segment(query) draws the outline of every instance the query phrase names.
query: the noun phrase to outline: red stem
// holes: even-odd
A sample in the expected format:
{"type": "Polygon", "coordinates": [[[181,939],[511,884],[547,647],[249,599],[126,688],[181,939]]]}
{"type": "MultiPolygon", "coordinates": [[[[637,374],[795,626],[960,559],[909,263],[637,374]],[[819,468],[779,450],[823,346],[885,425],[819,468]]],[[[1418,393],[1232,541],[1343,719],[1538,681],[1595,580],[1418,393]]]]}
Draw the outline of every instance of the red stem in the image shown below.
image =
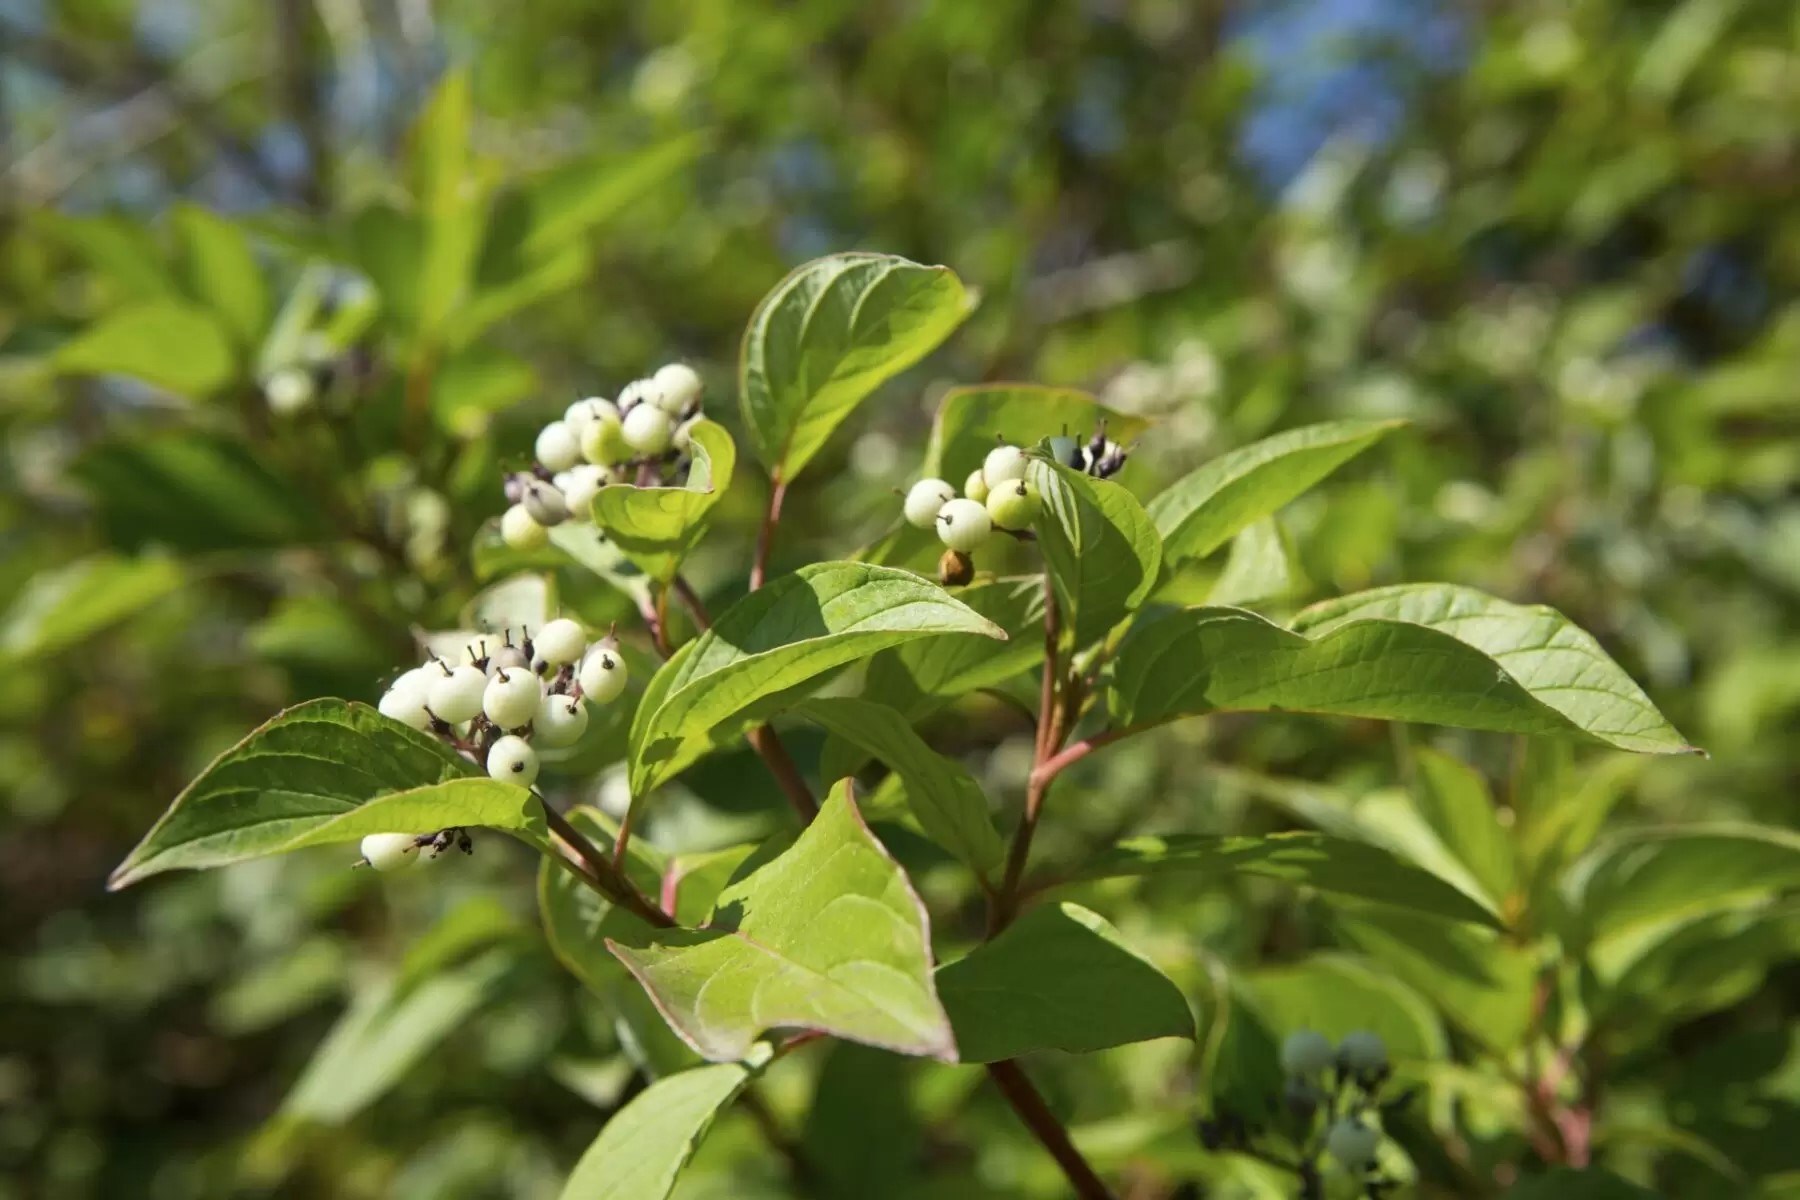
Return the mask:
{"type": "Polygon", "coordinates": [[[779,521],[787,483],[777,474],[771,474],[771,491],[768,508],[760,530],[749,581],[749,591],[758,590],[764,583],[768,559],[776,526],[779,521]]]}
{"type": "Polygon", "coordinates": [[[1112,1200],[1111,1194],[1070,1140],[1062,1125],[1015,1061],[1002,1061],[986,1064],[990,1076],[1018,1115],[1054,1158],[1081,1200],[1112,1200]]]}

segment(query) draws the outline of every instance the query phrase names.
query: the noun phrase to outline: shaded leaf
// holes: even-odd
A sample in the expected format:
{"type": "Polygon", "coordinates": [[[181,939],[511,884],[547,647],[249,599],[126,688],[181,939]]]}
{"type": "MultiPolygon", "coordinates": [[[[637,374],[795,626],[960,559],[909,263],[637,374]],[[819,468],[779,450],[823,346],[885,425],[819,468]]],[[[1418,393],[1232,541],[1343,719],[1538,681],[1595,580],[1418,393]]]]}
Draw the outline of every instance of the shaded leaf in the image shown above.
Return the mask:
{"type": "Polygon", "coordinates": [[[1472,877],[1490,903],[1498,910],[1513,892],[1516,882],[1516,867],[1512,843],[1496,816],[1495,802],[1480,774],[1469,766],[1430,748],[1419,748],[1414,755],[1417,777],[1413,791],[1415,808],[1445,848],[1472,877]]]}
{"type": "Polygon", "coordinates": [[[992,687],[1036,666],[1044,657],[1042,580],[1041,576],[983,581],[957,590],[955,598],[1008,634],[1003,642],[985,634],[954,634],[909,643],[877,654],[870,663],[863,691],[914,721],[967,692],[992,687]]]}
{"type": "Polygon", "coordinates": [[[745,331],[740,360],[740,401],[749,438],[772,475],[786,481],[796,477],[839,424],[883,382],[922,359],[951,333],[969,313],[972,301],[953,272],[944,267],[927,267],[889,255],[850,253],[820,258],[795,269],[761,301],[745,331]]]}
{"type": "Polygon", "coordinates": [[[742,1058],[760,1034],[774,1028],[810,1029],[904,1053],[954,1060],[955,1041],[932,982],[927,912],[900,868],[867,829],[845,780],[834,790],[815,819],[785,852],[724,889],[708,927],[698,930],[658,930],[637,947],[611,941],[612,950],[648,990],[672,1026],[707,1059],[720,1062],[742,1058]]]}
{"type": "Polygon", "coordinates": [[[183,396],[202,400],[227,387],[236,372],[235,352],[226,329],[209,312],[173,299],[132,303],[105,316],[62,345],[55,354],[55,366],[69,374],[126,376],[183,396]]]}
{"type": "Polygon", "coordinates": [[[670,1194],[679,1174],[716,1117],[754,1077],[751,1069],[739,1063],[702,1066],[658,1080],[615,1113],[578,1161],[561,1194],[564,1200],[660,1200],[670,1194]]]}
{"type": "Polygon", "coordinates": [[[186,578],[178,562],[165,557],[124,558],[106,553],[75,560],[51,571],[36,574],[26,583],[0,621],[0,662],[56,653],[140,612],[180,588],[186,578]]]}
{"type": "Polygon", "coordinates": [[[1659,1194],[1629,1182],[1610,1172],[1599,1168],[1579,1169],[1557,1166],[1545,1174],[1521,1180],[1505,1193],[1503,1200],[1656,1200],[1659,1194]]]}
{"type": "Polygon", "coordinates": [[[427,833],[454,826],[494,827],[540,847],[547,844],[541,806],[526,788],[491,780],[472,763],[431,736],[384,717],[366,705],[328,699],[311,701],[285,710],[218,757],[175,801],[111,876],[109,887],[115,890],[168,870],[219,866],[319,844],[352,841],[374,832],[427,833]]]}
{"type": "Polygon", "coordinates": [[[188,552],[272,547],[320,540],[330,532],[320,513],[293,483],[270,472],[244,444],[223,437],[188,431],[175,432],[103,442],[88,452],[70,468],[97,501],[99,519],[110,541],[128,550],[161,543],[188,552]]]}
{"type": "Polygon", "coordinates": [[[1193,1017],[1179,989],[1153,965],[1127,946],[1116,929],[1095,913],[1069,902],[1033,908],[999,935],[937,972],[939,993],[953,1025],[961,1062],[993,1062],[1049,1048],[1079,1054],[1156,1037],[1194,1037],[1193,1017]]]}
{"type": "Polygon", "coordinates": [[[901,570],[854,563],[819,563],[775,581],[737,602],[698,638],[684,646],[649,682],[632,729],[631,795],[639,798],[707,751],[716,727],[833,669],[890,646],[940,633],[983,633],[1003,639],[1004,633],[934,584],[901,570]]]}
{"type": "Polygon", "coordinates": [[[1123,841],[1083,865],[1072,878],[1083,880],[1192,871],[1215,877],[1232,872],[1277,879],[1433,916],[1499,928],[1495,916],[1447,882],[1372,845],[1317,833],[1295,832],[1260,837],[1183,834],[1140,837],[1123,841]]]}
{"type": "Polygon", "coordinates": [[[798,704],[794,713],[853,743],[887,765],[905,784],[906,800],[926,835],[983,875],[999,864],[1005,853],[1004,844],[994,826],[984,794],[972,776],[958,764],[933,751],[898,712],[881,704],[852,698],[837,697],[798,704]]]}
{"type": "Polygon", "coordinates": [[[1403,423],[1396,421],[1344,420],[1309,426],[1279,434],[1217,457],[1170,486],[1147,506],[1164,544],[1166,559],[1171,565],[1210,554],[1252,523],[1277,511],[1321,481],[1334,470],[1403,423]]]}
{"type": "Polygon", "coordinates": [[[256,345],[270,319],[270,297],[247,237],[240,227],[199,207],[183,204],[174,209],[173,221],[182,248],[182,272],[187,291],[235,334],[244,347],[256,345]]]}
{"type": "Polygon", "coordinates": [[[1290,596],[1303,589],[1305,582],[1294,547],[1279,523],[1272,518],[1265,518],[1248,524],[1233,537],[1225,567],[1205,597],[1209,605],[1240,605],[1290,596]]]}
{"type": "Polygon", "coordinates": [[[692,466],[684,487],[638,487],[627,484],[609,484],[601,488],[593,501],[593,518],[608,540],[646,575],[664,584],[674,577],[682,562],[706,534],[708,514],[730,485],[736,459],[735,444],[721,425],[702,419],[692,430],[692,466]]]}
{"type": "Polygon", "coordinates": [[[1083,646],[1103,636],[1141,602],[1155,584],[1161,559],[1160,540],[1144,509],[1127,489],[1041,459],[1030,464],[1030,477],[1040,491],[1044,506],[1034,527],[1056,591],[1064,629],[1072,631],[1075,646],[1083,646]]]}

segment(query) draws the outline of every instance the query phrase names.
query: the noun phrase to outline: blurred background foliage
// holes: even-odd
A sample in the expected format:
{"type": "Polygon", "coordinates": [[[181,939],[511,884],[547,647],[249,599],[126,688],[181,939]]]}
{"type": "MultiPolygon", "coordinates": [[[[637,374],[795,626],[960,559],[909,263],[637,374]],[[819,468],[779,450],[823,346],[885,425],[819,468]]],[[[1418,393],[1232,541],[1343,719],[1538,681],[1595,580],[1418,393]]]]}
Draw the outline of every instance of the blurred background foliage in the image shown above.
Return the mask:
{"type": "MultiPolygon", "coordinates": [[[[1006,378],[1085,388],[1156,423],[1132,470],[1140,493],[1210,455],[1287,426],[1335,416],[1406,416],[1412,428],[1234,550],[1232,591],[1279,608],[1387,581],[1446,579],[1557,607],[1598,635],[1710,759],[1642,762],[1600,753],[1525,755],[1509,740],[1284,717],[1186,724],[1089,766],[1041,839],[1047,858],[1125,829],[1258,830],[1307,824],[1411,846],[1394,800],[1424,764],[1509,819],[1542,794],[1570,807],[1530,857],[1552,882],[1502,879],[1501,900],[1579,891],[1559,873],[1599,839],[1686,823],[1794,825],[1800,753],[1800,15],[1788,0],[1070,0],[706,0],[652,5],[564,0],[0,0],[0,666],[0,1196],[548,1196],[613,1106],[678,1051],[626,1000],[600,1004],[557,968],[537,933],[525,859],[493,841],[429,880],[381,887],[325,851],[104,895],[105,874],[200,765],[278,707],[322,693],[372,699],[423,629],[445,627],[506,560],[479,531],[500,506],[497,474],[566,403],[687,355],[707,378],[713,413],[735,427],[735,342],[756,300],[794,263],[855,247],[952,265],[983,299],[946,349],[883,390],[787,499],[776,568],[847,554],[886,530],[945,387],[1006,378]],[[270,405],[263,383],[290,368],[316,385],[310,406],[270,405]],[[1479,773],[1452,779],[1424,747],[1446,749],[1479,773]]],[[[1800,918],[1778,872],[1718,886],[1731,849],[1635,869],[1615,856],[1608,886],[1658,888],[1681,918],[1610,977],[1565,947],[1522,966],[1537,1003],[1499,979],[1473,998],[1408,971],[1451,950],[1276,890],[1197,890],[1191,880],[1096,887],[1089,900],[1182,983],[1210,1023],[1201,1049],[1161,1042],[1036,1067],[1094,1159],[1151,1197],[1202,1181],[1218,1195],[1284,1195],[1245,1164],[1206,1154],[1193,1135],[1234,994],[1260,994],[1265,1012],[1363,1014],[1432,1064],[1428,1137],[1405,1142],[1431,1195],[1489,1195],[1546,1158],[1505,1050],[1559,1027],[1594,1080],[1593,1157],[1661,1195],[1800,1195],[1800,918]]],[[[1056,1196],[1061,1181],[979,1075],[843,1046],[779,1063],[766,1099],[825,1195],[1056,1196]]],[[[726,758],[699,770],[651,833],[671,846],[719,846],[783,823],[762,778],[726,758]]],[[[782,1162],[742,1110],[709,1139],[683,1195],[788,1195],[782,1162]]],[[[977,703],[931,731],[938,746],[979,756],[993,797],[1015,805],[1030,750],[1006,706],[977,703]]],[[[740,590],[764,483],[743,471],[693,575],[715,609],[740,590]]],[[[629,611],[602,583],[559,568],[560,598],[595,624],[629,611]]],[[[922,850],[906,859],[929,893],[939,883],[922,850]]]]}

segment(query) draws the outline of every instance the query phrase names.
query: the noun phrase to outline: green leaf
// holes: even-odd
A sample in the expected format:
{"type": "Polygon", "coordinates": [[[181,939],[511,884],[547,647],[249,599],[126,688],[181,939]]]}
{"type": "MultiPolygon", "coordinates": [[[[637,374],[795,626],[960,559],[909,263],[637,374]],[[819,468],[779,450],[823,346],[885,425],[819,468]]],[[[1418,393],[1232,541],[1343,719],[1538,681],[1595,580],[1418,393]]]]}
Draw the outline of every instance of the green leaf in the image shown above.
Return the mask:
{"type": "Polygon", "coordinates": [[[973,305],[960,280],[948,268],[924,266],[888,255],[849,252],[815,260],[794,270],[761,301],[745,331],[740,358],[740,401],[751,442],[774,478],[788,482],[797,476],[842,421],[881,384],[933,351],[964,319],[973,305]]]}
{"type": "MultiPolygon", "coordinates": [[[[551,855],[540,860],[537,887],[540,917],[551,952],[579,981],[596,994],[607,998],[627,975],[605,945],[607,937],[637,938],[648,928],[642,919],[606,900],[551,855]]],[[[660,853],[638,839],[628,844],[628,871],[635,884],[649,897],[659,895],[663,868],[660,853]]],[[[598,846],[611,845],[616,835],[616,825],[594,808],[576,807],[565,814],[569,822],[598,846]]]]}
{"type": "Polygon", "coordinates": [[[1034,527],[1055,588],[1064,628],[1073,631],[1074,644],[1079,648],[1101,637],[1141,602],[1155,584],[1161,559],[1161,546],[1155,528],[1138,500],[1121,485],[1094,478],[1048,461],[1033,460],[1029,472],[1041,495],[1044,507],[1034,527]]]}
{"type": "Polygon", "coordinates": [[[931,954],[927,912],[903,872],[863,822],[846,779],[835,788],[818,815],[788,850],[722,891],[708,928],[657,932],[642,945],[608,944],[650,993],[669,1022],[702,1056],[716,1062],[742,1059],[761,1032],[774,1028],[809,1029],[903,1053],[955,1061],[955,1040],[931,979],[931,954]]]}
{"type": "Polygon", "coordinates": [[[948,392],[939,406],[932,429],[922,474],[944,478],[958,489],[1000,440],[1029,448],[1050,437],[1066,434],[1087,439],[1103,422],[1110,438],[1128,443],[1147,427],[1145,419],[1106,410],[1091,394],[1082,391],[1025,384],[1000,383],[958,388],[948,392]]]}
{"type": "Polygon", "coordinates": [[[938,971],[938,988],[954,1029],[961,1062],[994,1062],[1041,1050],[1084,1053],[1153,1038],[1194,1036],[1194,1019],[1180,990],[1152,964],[1127,946],[1118,931],[1097,914],[1069,902],[1033,908],[998,936],[938,971]]]}
{"type": "Polygon", "coordinates": [[[495,999],[514,962],[514,954],[496,949],[463,964],[439,969],[409,988],[391,984],[375,986],[360,994],[328,1034],[281,1107],[275,1126],[300,1122],[339,1125],[349,1120],[393,1087],[471,1016],[495,999]]]}
{"type": "Polygon", "coordinates": [[[732,605],[705,633],[682,648],[650,681],[632,728],[631,791],[639,799],[708,750],[714,728],[745,715],[748,710],[843,665],[910,640],[945,633],[981,633],[1004,639],[1004,633],[934,584],[901,570],[854,563],[819,563],[777,580],[732,605]]]}
{"type": "Polygon", "coordinates": [[[270,295],[243,229],[201,208],[186,204],[176,207],[173,220],[182,250],[182,272],[187,291],[233,332],[243,347],[256,346],[270,319],[270,295]]]}
{"type": "Polygon", "coordinates": [[[692,468],[684,487],[638,487],[626,484],[608,484],[599,490],[593,503],[593,519],[612,544],[649,577],[666,584],[706,533],[708,513],[729,487],[735,466],[735,444],[722,426],[703,419],[692,430],[692,468]]]}
{"type": "Polygon", "coordinates": [[[1474,589],[1445,584],[1416,584],[1376,589],[1318,603],[1297,614],[1292,628],[1317,639],[1347,625],[1367,620],[1408,622],[1446,633],[1493,659],[1516,682],[1589,736],[1621,749],[1653,753],[1695,753],[1618,664],[1611,659],[1592,636],[1549,607],[1515,605],[1474,589]]]}
{"type": "Polygon", "coordinates": [[[24,586],[0,621],[0,662],[53,654],[132,616],[179,589],[186,579],[178,562],[166,557],[123,558],[109,553],[81,558],[53,570],[36,574],[24,586]]]}
{"type": "Polygon", "coordinates": [[[856,699],[837,697],[798,704],[794,713],[857,745],[882,762],[904,781],[907,802],[926,835],[985,877],[1005,855],[1004,844],[994,826],[984,794],[974,779],[964,768],[932,750],[900,713],[882,704],[856,699]]]}
{"type": "Polygon", "coordinates": [[[670,1194],[681,1171],[714,1120],[754,1077],[751,1069],[735,1062],[698,1067],[656,1081],[614,1114],[577,1163],[561,1194],[564,1200],[660,1200],[670,1194]]]}
{"type": "Polygon", "coordinates": [[[28,214],[47,235],[64,246],[116,288],[118,297],[133,299],[177,298],[179,291],[167,268],[164,254],[153,229],[140,218],[118,213],[76,216],[54,211],[41,210],[28,214]]]}
{"type": "Polygon", "coordinates": [[[1658,1200],[1660,1194],[1629,1182],[1610,1172],[1599,1168],[1583,1169],[1556,1167],[1545,1174],[1521,1180],[1506,1192],[1503,1200],[1658,1200]]]}
{"type": "Polygon", "coordinates": [[[202,400],[224,389],[234,378],[236,367],[235,353],[228,331],[210,314],[183,301],[160,300],[135,303],[110,313],[61,346],[55,354],[55,366],[69,375],[124,375],[179,395],[202,400]]]}
{"type": "Polygon", "coordinates": [[[1417,778],[1413,791],[1415,809],[1444,847],[1470,875],[1496,910],[1505,905],[1517,885],[1517,871],[1512,842],[1497,818],[1494,800],[1480,774],[1464,763],[1429,748],[1419,748],[1414,757],[1417,778]]]}
{"type": "Polygon", "coordinates": [[[1224,608],[1188,608],[1136,623],[1119,651],[1112,683],[1111,710],[1118,724],[1137,727],[1206,712],[1291,710],[1540,735],[1568,736],[1640,752],[1671,753],[1692,750],[1590,637],[1550,610],[1510,605],[1469,589],[1432,585],[1383,589],[1308,608],[1289,631],[1247,611],[1224,608]]]}
{"type": "Polygon", "coordinates": [[[409,134],[409,164],[412,194],[420,212],[434,219],[464,206],[463,189],[468,167],[468,147],[472,121],[472,105],[467,71],[454,69],[445,72],[409,134]]]}
{"type": "Polygon", "coordinates": [[[1274,518],[1265,518],[1248,524],[1233,537],[1225,567],[1205,597],[1208,604],[1237,606],[1292,596],[1306,586],[1296,551],[1285,532],[1274,518]]]}
{"type": "Polygon", "coordinates": [[[1675,828],[1635,831],[1601,844],[1570,868],[1564,888],[1587,933],[1589,957],[1603,978],[1614,978],[1663,940],[1687,924],[1713,914],[1763,903],[1775,895],[1800,887],[1800,835],[1789,830],[1749,825],[1689,825],[1675,828]]]}
{"type": "Polygon", "coordinates": [[[1244,528],[1282,508],[1404,422],[1345,419],[1285,432],[1219,456],[1170,486],[1147,506],[1164,543],[1165,555],[1170,565],[1210,554],[1244,528]]]}
{"type": "Polygon", "coordinates": [[[173,431],[163,434],[110,441],[97,445],[74,464],[72,474],[86,485],[97,503],[99,519],[111,543],[130,550],[155,543],[195,552],[265,548],[320,540],[330,532],[321,514],[292,482],[273,474],[246,446],[227,438],[191,431],[173,431]]]}
{"type": "Polygon", "coordinates": [[[375,832],[426,833],[455,826],[496,828],[542,848],[548,844],[539,802],[525,788],[488,779],[476,766],[437,739],[384,717],[365,705],[327,699],[311,701],[285,710],[218,757],[175,801],[112,875],[108,885],[113,891],[167,870],[219,866],[315,845],[356,840],[375,832]]]}
{"type": "Polygon", "coordinates": [[[808,1111],[800,1151],[822,1185],[817,1195],[834,1200],[897,1200],[917,1196],[926,1135],[910,1089],[909,1060],[885,1051],[848,1042],[833,1042],[826,1052],[808,1111]]]}
{"type": "Polygon", "coordinates": [[[1495,916],[1450,884],[1372,845],[1312,832],[1293,832],[1260,837],[1183,834],[1139,837],[1123,841],[1084,864],[1073,876],[1075,881],[1193,871],[1215,877],[1232,872],[1277,879],[1429,915],[1499,928],[1495,916]]]}
{"type": "Polygon", "coordinates": [[[1336,954],[1318,954],[1295,964],[1260,969],[1250,974],[1245,989],[1255,1010],[1278,1039],[1297,1028],[1312,1028],[1336,1041],[1356,1029],[1372,1030],[1383,1038],[1393,1060],[1431,1061],[1447,1056],[1445,1033],[1427,1002],[1412,989],[1350,957],[1336,954]]]}
{"type": "Polygon", "coordinates": [[[864,691],[914,721],[967,692],[998,685],[1037,665],[1044,656],[1042,577],[1034,576],[979,582],[958,590],[955,598],[1008,634],[1004,642],[983,634],[948,635],[911,643],[879,653],[869,662],[864,691]]]}
{"type": "Polygon", "coordinates": [[[538,375],[529,362],[509,353],[484,345],[472,345],[446,357],[437,373],[431,401],[433,416],[439,427],[449,434],[466,436],[483,431],[491,414],[502,412],[529,397],[539,387],[538,375]]]}

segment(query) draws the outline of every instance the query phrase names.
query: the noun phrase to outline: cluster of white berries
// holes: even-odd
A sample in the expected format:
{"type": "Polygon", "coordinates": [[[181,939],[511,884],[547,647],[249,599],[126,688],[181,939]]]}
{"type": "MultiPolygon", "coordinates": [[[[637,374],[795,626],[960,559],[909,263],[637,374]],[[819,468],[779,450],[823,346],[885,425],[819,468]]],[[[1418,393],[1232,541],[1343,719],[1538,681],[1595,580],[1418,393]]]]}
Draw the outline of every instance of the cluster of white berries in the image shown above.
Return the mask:
{"type": "MultiPolygon", "coordinates": [[[[530,787],[540,769],[536,747],[560,749],[572,746],[584,736],[589,723],[588,704],[605,705],[617,699],[627,686],[628,668],[611,635],[591,644],[585,630],[575,621],[559,617],[515,645],[509,630],[501,647],[491,649],[485,638],[468,647],[460,663],[435,658],[398,676],[377,705],[383,715],[439,737],[472,760],[482,764],[491,778],[530,787]]],[[[411,865],[427,848],[438,854],[451,842],[443,833],[422,835],[378,834],[363,838],[362,851],[365,862],[383,871],[411,865]]]]}
{"type": "Polygon", "coordinates": [[[647,378],[627,384],[613,401],[596,395],[574,402],[561,418],[542,427],[535,441],[535,468],[509,476],[505,488],[510,506],[501,517],[500,530],[505,543],[519,549],[533,549],[547,541],[547,529],[573,516],[587,518],[599,489],[610,482],[646,486],[675,481],[665,477],[668,467],[679,474],[694,424],[701,419],[702,381],[693,368],[683,363],[669,363],[647,378]]]}
{"type": "MultiPolygon", "coordinates": [[[[1390,1072],[1386,1047],[1380,1036],[1367,1030],[1348,1033],[1335,1048],[1324,1034],[1305,1028],[1288,1035],[1280,1050],[1281,1066],[1288,1078],[1286,1096],[1289,1107],[1308,1119],[1328,1097],[1322,1082],[1327,1073],[1335,1069],[1336,1077],[1330,1088],[1334,1093],[1353,1083],[1360,1094],[1356,1099],[1346,1098],[1341,1115],[1335,1117],[1324,1132],[1324,1149],[1347,1170],[1360,1174],[1373,1168],[1381,1134],[1364,1120],[1364,1113],[1390,1072]]],[[[1339,1104],[1331,1102],[1327,1112],[1338,1113],[1339,1104]]]]}
{"type": "Polygon", "coordinates": [[[1026,479],[1029,460],[1020,447],[1002,443],[987,455],[982,465],[967,477],[961,497],[944,479],[928,478],[917,482],[905,495],[903,511],[906,522],[922,529],[935,527],[941,540],[953,552],[966,555],[980,548],[996,529],[1014,534],[1028,529],[1038,516],[1042,504],[1035,486],[1026,479]]]}

